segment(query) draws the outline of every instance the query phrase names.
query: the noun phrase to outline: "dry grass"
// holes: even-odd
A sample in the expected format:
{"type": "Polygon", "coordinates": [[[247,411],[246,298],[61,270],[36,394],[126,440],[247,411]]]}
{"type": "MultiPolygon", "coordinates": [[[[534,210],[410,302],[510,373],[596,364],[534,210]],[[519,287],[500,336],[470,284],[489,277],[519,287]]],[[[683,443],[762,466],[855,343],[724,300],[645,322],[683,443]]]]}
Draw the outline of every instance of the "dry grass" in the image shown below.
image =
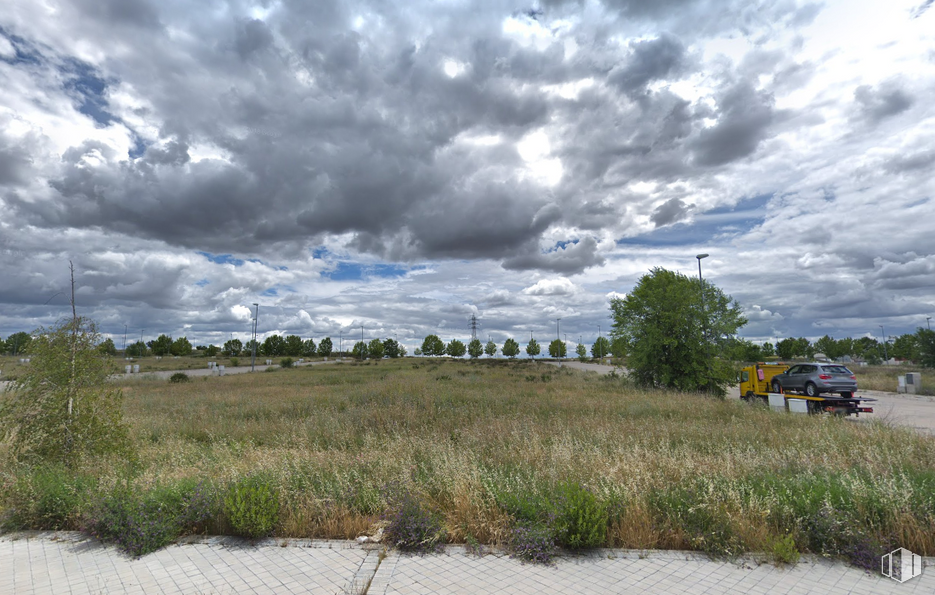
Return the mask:
{"type": "MultiPolygon", "coordinates": [[[[778,415],[762,407],[694,395],[636,390],[621,380],[523,362],[478,363],[407,359],[370,365],[343,364],[201,379],[185,384],[142,380],[125,386],[127,416],[140,457],[137,480],[142,487],[199,477],[221,484],[261,469],[270,474],[281,490],[282,513],[277,535],[286,537],[353,538],[369,529],[386,508],[386,485],[396,485],[416,495],[443,518],[449,538],[501,545],[508,539],[512,520],[497,503],[502,495],[545,496],[561,481],[574,481],[588,487],[613,509],[607,545],[640,548],[683,548],[696,546],[676,519],[701,509],[715,511],[748,549],[761,549],[786,530],[801,530],[802,516],[825,500],[843,506],[905,540],[902,546],[926,555],[935,555],[935,439],[881,424],[856,424],[830,417],[778,415]],[[680,490],[690,490],[690,506],[681,508],[680,490]]],[[[92,461],[88,468],[105,469],[104,484],[118,481],[124,465],[116,461],[92,461]]],[[[0,472],[10,478],[14,466],[3,457],[0,472]]],[[[223,518],[213,529],[223,531],[223,518]]]]}
{"type": "Polygon", "coordinates": [[[922,382],[921,389],[918,394],[935,395],[935,370],[912,365],[884,366],[851,367],[857,377],[859,389],[896,392],[898,384],[897,377],[912,372],[917,372],[921,373],[922,382]]]}

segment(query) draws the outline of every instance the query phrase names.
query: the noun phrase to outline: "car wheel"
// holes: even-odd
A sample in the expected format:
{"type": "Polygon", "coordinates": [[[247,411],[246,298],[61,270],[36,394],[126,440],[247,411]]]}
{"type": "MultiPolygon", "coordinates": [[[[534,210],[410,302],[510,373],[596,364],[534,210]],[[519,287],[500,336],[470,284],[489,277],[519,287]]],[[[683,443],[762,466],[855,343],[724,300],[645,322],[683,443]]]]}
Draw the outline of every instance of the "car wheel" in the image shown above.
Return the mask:
{"type": "Polygon", "coordinates": [[[811,382],[807,382],[805,386],[805,394],[810,397],[816,397],[820,394],[815,384],[811,382]]]}
{"type": "Polygon", "coordinates": [[[783,391],[779,382],[774,380],[772,383],[772,392],[775,393],[779,393],[783,391]]]}

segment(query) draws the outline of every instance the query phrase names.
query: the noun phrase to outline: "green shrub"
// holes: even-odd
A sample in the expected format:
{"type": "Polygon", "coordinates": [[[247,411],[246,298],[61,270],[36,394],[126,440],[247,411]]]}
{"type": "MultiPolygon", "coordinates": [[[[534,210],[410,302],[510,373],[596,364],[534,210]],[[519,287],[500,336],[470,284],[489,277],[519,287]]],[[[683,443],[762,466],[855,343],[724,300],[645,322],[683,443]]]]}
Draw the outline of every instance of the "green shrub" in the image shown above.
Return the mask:
{"type": "Polygon", "coordinates": [[[37,329],[30,345],[31,363],[20,369],[18,379],[0,402],[0,440],[9,439],[10,454],[18,461],[41,463],[61,462],[74,469],[83,456],[110,453],[132,454],[127,427],[123,420],[123,396],[121,390],[107,380],[113,369],[113,362],[100,354],[98,349],[101,339],[92,320],[78,317],[59,321],[54,327],[37,329]]]}
{"type": "Polygon", "coordinates": [[[0,520],[0,528],[7,530],[67,530],[79,528],[81,512],[87,507],[96,482],[88,476],[74,473],[62,465],[49,465],[28,470],[19,476],[2,498],[6,505],[6,512],[0,520]]]}
{"type": "Polygon", "coordinates": [[[555,534],[559,544],[572,549],[599,547],[605,543],[608,521],[607,510],[597,499],[593,493],[577,483],[564,483],[559,488],[555,504],[555,534]]]}
{"type": "Polygon", "coordinates": [[[86,531],[102,540],[113,542],[120,549],[132,556],[139,557],[172,543],[182,534],[193,530],[217,512],[216,495],[210,487],[192,480],[185,480],[174,485],[158,486],[144,493],[137,492],[129,483],[117,486],[111,493],[104,496],[93,509],[85,525],[86,531]]]}
{"type": "Polygon", "coordinates": [[[188,375],[182,372],[177,372],[170,377],[169,380],[170,383],[186,383],[190,381],[190,379],[188,375]]]}
{"type": "Polygon", "coordinates": [[[255,475],[240,480],[231,486],[224,500],[224,510],[236,534],[252,538],[258,538],[270,535],[278,524],[279,514],[279,495],[269,478],[259,475],[255,475]]]}
{"type": "Polygon", "coordinates": [[[730,522],[730,515],[724,504],[716,499],[706,498],[703,490],[696,486],[685,488],[677,488],[654,493],[649,498],[655,523],[662,526],[667,526],[672,530],[680,530],[685,533],[692,548],[706,553],[712,556],[735,556],[745,552],[745,546],[743,541],[730,522]]]}
{"type": "Polygon", "coordinates": [[[783,537],[774,539],[771,545],[771,553],[776,564],[783,564],[794,565],[799,561],[800,553],[797,548],[792,534],[787,534],[783,537]]]}
{"type": "Polygon", "coordinates": [[[239,365],[239,359],[237,358],[231,358],[230,361],[230,366],[233,367],[238,367],[239,365]]]}
{"type": "Polygon", "coordinates": [[[292,368],[294,364],[294,360],[290,357],[286,357],[286,358],[281,359],[280,364],[281,368],[292,368]]]}

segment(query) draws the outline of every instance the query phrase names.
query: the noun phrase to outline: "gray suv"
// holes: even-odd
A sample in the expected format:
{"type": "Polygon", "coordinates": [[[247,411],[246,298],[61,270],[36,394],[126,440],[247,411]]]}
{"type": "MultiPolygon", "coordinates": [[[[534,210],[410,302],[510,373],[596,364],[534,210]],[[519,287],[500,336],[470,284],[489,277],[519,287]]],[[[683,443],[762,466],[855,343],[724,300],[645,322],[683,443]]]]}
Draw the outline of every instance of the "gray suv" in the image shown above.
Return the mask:
{"type": "Polygon", "coordinates": [[[838,393],[843,397],[850,398],[857,389],[856,376],[846,367],[840,364],[820,363],[795,364],[784,372],[773,377],[771,383],[773,392],[797,391],[811,397],[815,397],[823,393],[838,393]]]}

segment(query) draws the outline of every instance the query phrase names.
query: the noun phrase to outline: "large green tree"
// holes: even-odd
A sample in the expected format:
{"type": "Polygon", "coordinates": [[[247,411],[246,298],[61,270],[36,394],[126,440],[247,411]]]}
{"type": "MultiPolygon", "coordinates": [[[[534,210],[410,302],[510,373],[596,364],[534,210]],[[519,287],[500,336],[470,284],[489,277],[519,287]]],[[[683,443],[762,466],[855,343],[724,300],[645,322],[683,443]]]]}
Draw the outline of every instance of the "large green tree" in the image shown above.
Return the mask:
{"type": "Polygon", "coordinates": [[[492,357],[497,353],[498,349],[496,344],[490,339],[485,346],[484,351],[487,356],[492,357]]]}
{"type": "Polygon", "coordinates": [[[147,353],[147,349],[146,344],[140,341],[136,341],[136,342],[132,344],[127,346],[126,353],[126,357],[144,357],[147,353]]]}
{"type": "Polygon", "coordinates": [[[597,338],[592,346],[591,353],[594,358],[598,358],[600,359],[606,357],[611,354],[611,342],[605,337],[602,336],[597,338]]]}
{"type": "Polygon", "coordinates": [[[554,358],[562,358],[566,357],[567,352],[567,348],[564,342],[558,339],[555,339],[550,343],[548,348],[550,356],[554,358]]]}
{"type": "Polygon", "coordinates": [[[330,337],[326,337],[319,343],[317,352],[319,356],[324,357],[330,356],[333,350],[333,345],[332,341],[330,337]]]}
{"type": "Polygon", "coordinates": [[[233,339],[224,343],[223,350],[224,353],[230,356],[234,356],[235,357],[239,355],[243,349],[243,343],[238,339],[233,339]]]}
{"type": "Polygon", "coordinates": [[[98,345],[98,349],[100,353],[106,355],[115,356],[117,352],[115,344],[111,338],[106,338],[98,345]]]}
{"type": "Polygon", "coordinates": [[[148,345],[154,356],[163,356],[170,355],[173,342],[172,337],[161,333],[155,340],[151,340],[148,345]]]}
{"type": "Polygon", "coordinates": [[[467,349],[468,353],[473,360],[481,356],[484,352],[484,348],[480,340],[475,337],[469,343],[467,349]]]}
{"type": "Polygon", "coordinates": [[[539,355],[541,351],[541,348],[538,343],[534,338],[531,338],[525,349],[527,354],[534,359],[536,355],[539,355]]]}
{"type": "Polygon", "coordinates": [[[387,357],[394,359],[401,356],[400,351],[400,344],[394,338],[388,338],[383,341],[384,353],[387,357]]]}
{"type": "Polygon", "coordinates": [[[170,349],[171,356],[189,356],[192,352],[192,346],[189,340],[185,337],[180,337],[172,342],[170,349]]]}
{"type": "Polygon", "coordinates": [[[611,310],[614,322],[610,336],[623,338],[627,345],[629,373],[634,380],[644,386],[663,387],[692,391],[702,390],[723,395],[736,376],[730,362],[720,355],[727,342],[746,321],[739,306],[732,298],[713,285],[663,268],[656,268],[641,278],[627,297],[611,299],[611,310]]]}
{"type": "Polygon", "coordinates": [[[587,349],[585,345],[579,343],[576,348],[576,353],[579,360],[583,362],[587,361],[588,357],[587,349]]]}
{"type": "Polygon", "coordinates": [[[385,350],[383,342],[376,338],[370,341],[368,345],[367,351],[370,358],[379,360],[383,358],[385,350]]]}
{"type": "Polygon", "coordinates": [[[32,338],[30,334],[25,332],[17,332],[7,337],[6,344],[6,352],[12,355],[21,355],[28,352],[32,338]]]}
{"type": "Polygon", "coordinates": [[[440,356],[445,354],[445,345],[441,339],[435,334],[430,334],[425,338],[421,347],[422,354],[426,356],[440,356]]]}
{"type": "Polygon", "coordinates": [[[916,333],[916,340],[920,363],[924,366],[930,368],[935,368],[935,331],[919,328],[916,333]]]}
{"type": "Polygon", "coordinates": [[[466,352],[466,347],[462,341],[456,339],[452,339],[452,341],[446,346],[445,351],[446,354],[452,357],[459,358],[464,356],[466,352]]]}
{"type": "Polygon", "coordinates": [[[352,350],[352,356],[356,359],[360,359],[362,360],[369,356],[368,348],[366,343],[362,341],[357,341],[352,350]]]}
{"type": "Polygon", "coordinates": [[[517,341],[512,338],[508,338],[505,342],[502,351],[503,355],[509,358],[515,358],[520,352],[520,347],[517,341]]]}
{"type": "Polygon", "coordinates": [[[283,340],[282,355],[293,357],[298,357],[303,355],[304,343],[300,336],[296,335],[288,335],[283,340]]]}
{"type": "Polygon", "coordinates": [[[114,370],[111,363],[99,352],[100,337],[93,322],[84,318],[76,317],[61,321],[50,329],[38,329],[30,349],[31,363],[21,372],[13,385],[10,397],[0,401],[0,434],[9,439],[13,456],[19,460],[54,462],[75,465],[82,456],[127,449],[129,444],[122,416],[122,391],[107,380],[114,370]]]}
{"type": "Polygon", "coordinates": [[[273,334],[267,337],[263,342],[261,348],[263,355],[269,357],[280,356],[285,355],[285,341],[282,336],[273,334]]]}

